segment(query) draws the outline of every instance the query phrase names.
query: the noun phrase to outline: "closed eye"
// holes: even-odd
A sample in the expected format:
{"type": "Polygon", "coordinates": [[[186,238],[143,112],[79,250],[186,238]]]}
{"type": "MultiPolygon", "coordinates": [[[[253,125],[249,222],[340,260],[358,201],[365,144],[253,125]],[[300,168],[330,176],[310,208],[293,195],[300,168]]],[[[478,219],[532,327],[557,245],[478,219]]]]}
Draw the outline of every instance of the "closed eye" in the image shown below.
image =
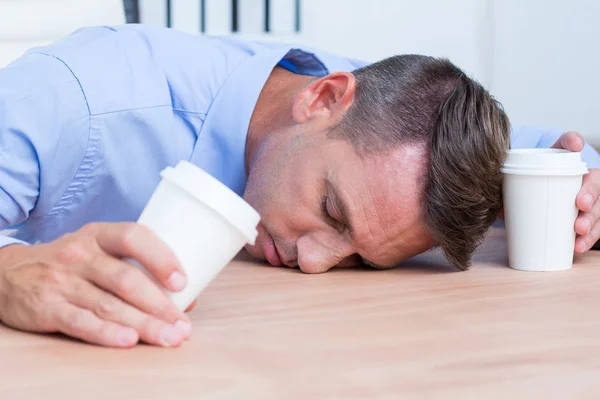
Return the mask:
{"type": "Polygon", "coordinates": [[[328,209],[328,196],[322,196],[321,203],[321,210],[324,218],[330,226],[339,231],[343,231],[344,228],[342,223],[333,217],[330,213],[328,209]]]}
{"type": "Polygon", "coordinates": [[[334,218],[330,215],[328,210],[327,207],[327,203],[328,197],[326,196],[322,196],[321,203],[321,209],[323,216],[328,222],[329,223],[334,223],[336,222],[334,218]]]}

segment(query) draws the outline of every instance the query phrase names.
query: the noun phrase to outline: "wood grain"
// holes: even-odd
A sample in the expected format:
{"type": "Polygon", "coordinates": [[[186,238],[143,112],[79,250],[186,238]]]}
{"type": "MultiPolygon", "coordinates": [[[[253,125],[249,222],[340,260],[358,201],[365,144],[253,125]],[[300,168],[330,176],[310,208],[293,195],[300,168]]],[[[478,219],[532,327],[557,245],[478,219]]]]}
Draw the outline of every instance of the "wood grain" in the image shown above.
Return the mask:
{"type": "Polygon", "coordinates": [[[577,257],[572,271],[540,273],[514,271],[507,267],[504,231],[494,227],[475,259],[474,267],[468,272],[454,272],[436,252],[424,255],[395,270],[339,269],[320,275],[304,275],[296,270],[269,267],[241,258],[227,267],[200,297],[197,308],[190,314],[194,324],[194,337],[177,350],[140,346],[131,350],[113,350],[88,345],[58,336],[27,334],[0,327],[0,399],[390,399],[409,398],[599,398],[600,392],[600,251],[577,257]]]}

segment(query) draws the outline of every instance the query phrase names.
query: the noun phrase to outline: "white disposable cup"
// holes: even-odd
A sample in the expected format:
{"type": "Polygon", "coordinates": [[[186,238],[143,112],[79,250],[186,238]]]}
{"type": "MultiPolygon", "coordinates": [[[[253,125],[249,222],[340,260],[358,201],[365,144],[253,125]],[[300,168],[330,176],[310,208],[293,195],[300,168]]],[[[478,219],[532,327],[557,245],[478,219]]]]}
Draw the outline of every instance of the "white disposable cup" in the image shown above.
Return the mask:
{"type": "MultiPolygon", "coordinates": [[[[187,285],[182,292],[173,292],[163,289],[181,311],[185,310],[224,267],[230,262],[246,243],[254,244],[257,234],[256,228],[260,220],[259,214],[239,196],[219,181],[203,170],[186,161],[180,161],[175,168],[169,167],[161,172],[162,179],[149,200],[138,220],[139,224],[147,226],[163,241],[171,248],[181,264],[187,277],[187,285]]],[[[140,267],[139,263],[133,260],[127,260],[140,267]]]]}
{"type": "Polygon", "coordinates": [[[508,246],[509,266],[514,269],[526,271],[557,271],[570,269],[573,263],[575,235],[574,225],[578,212],[576,205],[576,197],[581,188],[583,175],[588,172],[586,165],[582,160],[580,153],[556,149],[511,149],[503,166],[503,195],[505,222],[508,246]]]}

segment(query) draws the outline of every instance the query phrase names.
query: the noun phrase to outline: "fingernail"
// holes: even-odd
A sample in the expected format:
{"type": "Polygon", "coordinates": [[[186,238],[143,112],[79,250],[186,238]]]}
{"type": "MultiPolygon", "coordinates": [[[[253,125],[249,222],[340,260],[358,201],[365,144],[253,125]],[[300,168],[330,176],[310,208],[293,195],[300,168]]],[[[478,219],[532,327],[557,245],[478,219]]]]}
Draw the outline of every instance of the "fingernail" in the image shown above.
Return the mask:
{"type": "Polygon", "coordinates": [[[589,207],[590,206],[592,205],[592,201],[593,199],[591,194],[587,193],[588,194],[585,194],[584,199],[585,205],[586,203],[589,207]]]}
{"type": "Polygon", "coordinates": [[[160,339],[162,346],[169,347],[177,345],[180,343],[183,337],[181,330],[175,326],[171,325],[166,325],[162,330],[160,335],[160,339]]]}
{"type": "Polygon", "coordinates": [[[589,220],[585,219],[584,222],[585,234],[587,234],[589,233],[591,229],[591,225],[589,220]]]}
{"type": "Polygon", "coordinates": [[[120,329],[117,334],[117,340],[120,346],[130,346],[134,344],[138,341],[138,336],[135,330],[131,329],[120,329]]]}
{"type": "Polygon", "coordinates": [[[191,326],[190,322],[183,320],[179,320],[175,323],[175,327],[177,327],[183,334],[185,338],[189,338],[191,334],[192,330],[192,326],[191,326]]]}
{"type": "Polygon", "coordinates": [[[178,272],[173,272],[168,279],[168,281],[172,289],[176,291],[180,291],[184,289],[186,285],[187,281],[185,276],[182,274],[178,272]]]}

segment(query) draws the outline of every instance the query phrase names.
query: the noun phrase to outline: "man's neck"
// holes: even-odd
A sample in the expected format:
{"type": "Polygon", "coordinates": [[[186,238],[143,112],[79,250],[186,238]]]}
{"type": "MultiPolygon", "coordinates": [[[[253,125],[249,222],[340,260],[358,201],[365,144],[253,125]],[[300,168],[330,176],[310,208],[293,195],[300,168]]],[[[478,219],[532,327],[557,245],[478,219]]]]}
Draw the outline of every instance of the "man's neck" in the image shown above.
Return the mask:
{"type": "Polygon", "coordinates": [[[283,68],[277,66],[273,70],[270,75],[261,92],[251,118],[249,125],[246,143],[245,156],[245,164],[246,174],[249,174],[249,168],[262,140],[267,136],[294,124],[292,113],[292,107],[296,96],[315,78],[311,76],[295,74],[283,68]]]}

